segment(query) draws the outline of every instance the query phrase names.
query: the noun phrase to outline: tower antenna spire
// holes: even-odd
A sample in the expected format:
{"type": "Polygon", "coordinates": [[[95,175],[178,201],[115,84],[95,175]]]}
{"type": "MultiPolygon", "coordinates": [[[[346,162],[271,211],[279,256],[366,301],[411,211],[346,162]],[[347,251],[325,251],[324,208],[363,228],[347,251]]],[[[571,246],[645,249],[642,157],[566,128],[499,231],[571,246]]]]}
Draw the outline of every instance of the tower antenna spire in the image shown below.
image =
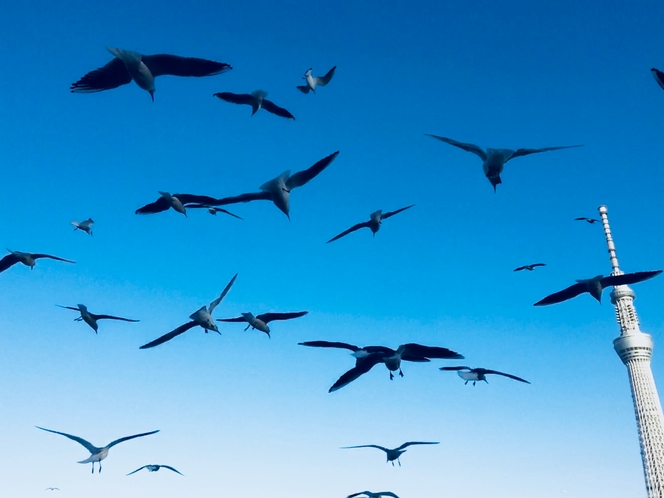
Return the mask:
{"type": "MultiPolygon", "coordinates": [[[[641,331],[633,302],[635,297],[634,292],[626,285],[615,285],[611,293],[611,301],[616,308],[616,314],[621,333],[613,342],[615,350],[627,368],[631,389],[638,431],[647,494],[648,498],[664,498],[664,416],[658,395],[650,364],[653,346],[653,341],[651,336],[641,331]]],[[[601,217],[614,276],[624,273],[620,270],[608,219],[608,210],[605,205],[598,208],[601,217]]]]}

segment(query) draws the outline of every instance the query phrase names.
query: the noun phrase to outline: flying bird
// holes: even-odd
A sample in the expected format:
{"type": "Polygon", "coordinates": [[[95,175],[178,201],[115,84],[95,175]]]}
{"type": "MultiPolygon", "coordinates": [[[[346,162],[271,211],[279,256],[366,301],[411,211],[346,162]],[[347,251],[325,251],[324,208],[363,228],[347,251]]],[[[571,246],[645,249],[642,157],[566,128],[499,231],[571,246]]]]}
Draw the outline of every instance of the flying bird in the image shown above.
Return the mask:
{"type": "MultiPolygon", "coordinates": [[[[338,151],[320,160],[309,168],[305,170],[297,172],[291,175],[289,169],[277,177],[265,183],[259,187],[261,192],[243,194],[233,197],[217,199],[212,202],[204,203],[208,206],[219,206],[237,203],[248,202],[256,200],[267,200],[271,201],[290,219],[289,213],[290,205],[290,196],[291,190],[303,186],[318,175],[333,162],[339,153],[338,151]]],[[[189,207],[202,207],[193,205],[189,207]]]]}
{"type": "Polygon", "coordinates": [[[191,321],[178,327],[172,331],[140,347],[140,349],[146,349],[154,347],[168,341],[194,327],[198,325],[204,329],[206,334],[210,330],[219,333],[218,328],[212,317],[212,313],[228,292],[236,280],[237,273],[230,281],[217,299],[211,302],[208,307],[203,306],[189,317],[191,321]]]}
{"type": "Polygon", "coordinates": [[[28,253],[6,249],[11,253],[0,259],[0,273],[6,270],[15,264],[19,262],[31,268],[31,271],[35,265],[36,260],[42,258],[46,258],[71,263],[75,263],[75,261],[70,260],[50,255],[37,253],[28,253]]]}
{"type": "Polygon", "coordinates": [[[81,304],[78,304],[77,307],[72,307],[59,305],[55,305],[63,308],[68,309],[80,312],[80,316],[74,320],[77,321],[83,321],[86,323],[97,333],[98,329],[97,321],[101,319],[109,319],[130,322],[138,322],[139,320],[130,319],[113,316],[112,315],[96,314],[90,313],[85,305],[81,304]]]}
{"type": "Polygon", "coordinates": [[[463,356],[446,348],[425,346],[413,343],[400,345],[396,350],[382,346],[368,346],[361,348],[357,346],[341,342],[315,341],[298,343],[300,345],[312,347],[335,348],[347,349],[352,351],[352,356],[356,358],[356,363],[354,367],[343,374],[333,385],[328,392],[333,392],[347,385],[369,371],[377,364],[383,363],[390,372],[390,380],[394,378],[393,372],[398,371],[402,378],[401,361],[420,362],[429,362],[431,358],[436,359],[463,359],[463,356]]]}
{"type": "Polygon", "coordinates": [[[238,219],[243,220],[244,219],[222,208],[215,207],[203,204],[193,204],[186,207],[193,208],[203,208],[208,210],[209,214],[216,216],[220,212],[227,214],[238,219]]]}
{"type": "Polygon", "coordinates": [[[597,219],[588,218],[584,217],[578,217],[580,218],[575,218],[575,221],[585,221],[590,224],[598,223],[601,221],[597,219]]]}
{"type": "Polygon", "coordinates": [[[153,102],[155,89],[154,78],[163,75],[170,75],[188,77],[199,77],[217,75],[233,68],[229,64],[198,58],[189,58],[166,54],[144,55],[131,51],[107,47],[107,49],[115,58],[104,66],[88,73],[79,80],[71,85],[71,93],[89,93],[110,90],[129,83],[134,80],[139,87],[149,92],[153,102]]]}
{"type": "Polygon", "coordinates": [[[87,233],[91,236],[93,235],[91,228],[94,223],[94,221],[92,218],[88,218],[88,219],[81,222],[73,221],[70,223],[75,227],[74,231],[79,230],[80,230],[87,233]]]}
{"type": "Polygon", "coordinates": [[[316,77],[312,76],[312,68],[309,68],[305,73],[303,77],[306,83],[305,85],[301,86],[297,86],[295,87],[303,93],[307,94],[311,91],[315,93],[317,86],[323,86],[327,85],[334,75],[337,66],[333,66],[325,75],[320,77],[316,77]]]}
{"type": "Polygon", "coordinates": [[[486,151],[482,149],[477,145],[459,142],[452,139],[429,134],[426,134],[431,137],[475,154],[483,160],[483,166],[484,174],[493,186],[495,193],[497,185],[502,183],[500,175],[504,168],[505,163],[515,158],[536,153],[578,147],[583,145],[564,146],[535,149],[519,149],[515,150],[507,149],[497,149],[487,148],[486,151]]]}
{"type": "Polygon", "coordinates": [[[662,273],[662,270],[639,272],[617,275],[612,275],[604,277],[601,275],[588,279],[577,280],[577,283],[563,290],[550,295],[535,303],[535,306],[541,306],[559,303],[573,298],[583,293],[588,292],[600,303],[603,289],[610,286],[625,285],[635,284],[654,277],[662,273]]]}
{"type": "MultiPolygon", "coordinates": [[[[162,212],[172,208],[176,211],[187,216],[186,209],[188,207],[199,208],[203,207],[210,208],[207,203],[217,200],[208,196],[195,195],[191,194],[171,194],[167,192],[158,191],[161,197],[156,201],[146,205],[136,210],[135,214],[152,214],[162,212]]],[[[225,210],[219,209],[223,212],[239,219],[239,217],[225,210]]]]}
{"type": "Polygon", "coordinates": [[[364,491],[356,493],[347,496],[347,498],[353,498],[364,494],[367,498],[381,498],[385,496],[395,498],[399,498],[397,495],[391,492],[387,491],[377,492],[364,491]]]}
{"type": "Polygon", "coordinates": [[[440,370],[445,371],[457,371],[457,373],[461,378],[465,380],[465,385],[472,381],[475,387],[476,382],[483,381],[487,383],[486,375],[493,374],[504,376],[518,381],[530,384],[530,382],[526,380],[516,376],[498,371],[481,368],[472,368],[465,366],[458,366],[454,367],[441,367],[440,370]]]}
{"type": "Polygon", "coordinates": [[[143,469],[147,469],[150,472],[156,472],[160,470],[160,468],[164,468],[172,471],[177,473],[181,475],[183,475],[183,474],[174,468],[170,466],[166,465],[157,465],[149,464],[135,470],[135,471],[125,474],[128,476],[133,474],[143,469]]]}
{"type": "Polygon", "coordinates": [[[413,441],[411,442],[407,442],[398,447],[393,449],[389,449],[378,445],[363,445],[346,447],[342,447],[342,449],[369,448],[374,448],[379,449],[385,452],[387,457],[386,463],[391,462],[393,466],[395,459],[401,467],[400,459],[400,455],[407,451],[405,448],[412,445],[424,445],[439,444],[439,442],[425,442],[413,441]]]}
{"type": "Polygon", "coordinates": [[[664,89],[664,72],[661,71],[655,68],[651,68],[651,72],[656,81],[661,88],[664,89]]]}
{"type": "Polygon", "coordinates": [[[524,270],[533,271],[535,267],[547,266],[543,263],[535,263],[537,264],[532,264],[519,267],[513,270],[515,272],[524,270]]]}
{"type": "Polygon", "coordinates": [[[362,228],[369,228],[374,236],[379,230],[381,226],[382,220],[387,219],[393,216],[414,206],[415,205],[410,205],[391,212],[383,214],[381,209],[370,214],[370,221],[359,223],[355,225],[334,237],[327,242],[328,244],[362,228]]]}
{"type": "Polygon", "coordinates": [[[271,321],[280,320],[288,320],[298,318],[308,314],[308,311],[302,311],[300,312],[278,313],[266,313],[255,316],[251,313],[242,313],[240,317],[223,319],[217,319],[217,321],[226,322],[244,322],[248,323],[247,327],[243,330],[247,331],[250,327],[265,333],[270,337],[270,329],[267,324],[271,321]]]}
{"type": "Polygon", "coordinates": [[[55,491],[56,490],[60,490],[59,488],[55,487],[47,487],[49,488],[45,488],[45,490],[55,491]]]}
{"type": "Polygon", "coordinates": [[[296,119],[287,109],[278,106],[271,101],[265,98],[267,96],[267,92],[260,90],[256,90],[249,94],[237,94],[229,92],[225,92],[215,93],[213,96],[230,103],[249,105],[252,107],[252,116],[261,108],[275,115],[289,119],[296,119]]]}
{"type": "Polygon", "coordinates": [[[102,470],[101,461],[107,457],[110,448],[122,442],[136,438],[145,436],[157,433],[159,430],[129,436],[118,439],[101,448],[93,445],[87,441],[79,437],[61,432],[51,430],[36,426],[38,429],[49,432],[61,435],[79,443],[87,449],[91,454],[89,458],[78,462],[82,464],[88,463],[92,463],[92,473],[94,473],[94,463],[99,462],[98,470],[99,474],[102,470]]]}

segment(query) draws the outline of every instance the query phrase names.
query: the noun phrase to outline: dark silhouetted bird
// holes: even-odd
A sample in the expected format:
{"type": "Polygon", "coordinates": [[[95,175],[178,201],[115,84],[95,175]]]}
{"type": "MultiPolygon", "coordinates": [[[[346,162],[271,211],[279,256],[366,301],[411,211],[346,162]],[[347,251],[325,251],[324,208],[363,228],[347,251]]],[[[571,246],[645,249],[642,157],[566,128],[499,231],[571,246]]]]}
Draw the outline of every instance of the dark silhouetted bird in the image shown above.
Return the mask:
{"type": "Polygon", "coordinates": [[[83,321],[86,323],[97,333],[98,329],[97,321],[101,319],[107,319],[123,321],[130,322],[138,322],[139,320],[130,319],[113,316],[109,315],[99,314],[94,314],[89,312],[86,306],[82,304],[78,304],[77,307],[72,307],[59,305],[55,305],[63,308],[68,309],[80,312],[80,317],[76,318],[75,321],[83,321]]]}
{"type": "Polygon", "coordinates": [[[546,266],[546,264],[542,263],[535,263],[537,264],[532,264],[519,267],[513,270],[515,271],[515,272],[524,270],[533,271],[535,267],[546,266]]]}
{"type": "Polygon", "coordinates": [[[381,209],[370,214],[370,221],[360,223],[355,225],[334,237],[327,242],[328,243],[335,241],[355,231],[365,228],[369,228],[374,236],[378,232],[382,224],[382,220],[387,219],[393,216],[414,206],[415,205],[410,205],[391,212],[383,214],[381,209]]]}
{"type": "Polygon", "coordinates": [[[76,263],[74,261],[50,255],[37,253],[28,253],[7,249],[10,253],[2,258],[0,261],[0,273],[6,270],[15,264],[19,262],[31,268],[31,271],[35,265],[36,260],[42,258],[46,258],[71,263],[76,263]]]}
{"type": "Polygon", "coordinates": [[[342,449],[369,448],[374,448],[379,449],[385,452],[387,457],[386,462],[391,462],[393,466],[395,459],[401,467],[400,459],[400,455],[407,451],[405,448],[412,445],[426,445],[439,444],[439,442],[425,442],[413,441],[411,442],[407,442],[398,447],[393,449],[389,449],[378,445],[362,445],[346,447],[342,447],[342,449]]]}
{"type": "Polygon", "coordinates": [[[271,101],[265,98],[267,96],[267,92],[260,90],[256,90],[249,94],[237,94],[229,92],[225,92],[215,93],[213,96],[230,103],[248,105],[252,107],[252,116],[261,108],[269,112],[278,116],[294,120],[296,118],[287,110],[278,106],[271,101]]]}
{"type": "Polygon", "coordinates": [[[160,468],[164,468],[172,471],[181,475],[183,475],[183,474],[171,466],[165,465],[148,464],[133,471],[125,475],[129,476],[143,469],[146,469],[150,472],[156,472],[160,470],[160,468]]]}
{"type": "Polygon", "coordinates": [[[461,378],[465,380],[465,385],[472,381],[474,387],[477,381],[482,381],[489,383],[486,379],[486,375],[491,374],[500,375],[522,382],[531,384],[530,382],[519,377],[501,372],[482,368],[472,368],[465,366],[458,366],[454,367],[441,367],[440,370],[445,371],[456,371],[461,378]]]}
{"type": "Polygon", "coordinates": [[[251,313],[242,313],[240,317],[223,319],[217,319],[217,321],[224,322],[244,322],[248,323],[247,327],[244,329],[245,331],[251,327],[265,333],[270,337],[270,329],[267,323],[277,320],[288,320],[298,318],[308,314],[308,311],[303,311],[299,312],[277,313],[266,313],[255,316],[251,313]]]}

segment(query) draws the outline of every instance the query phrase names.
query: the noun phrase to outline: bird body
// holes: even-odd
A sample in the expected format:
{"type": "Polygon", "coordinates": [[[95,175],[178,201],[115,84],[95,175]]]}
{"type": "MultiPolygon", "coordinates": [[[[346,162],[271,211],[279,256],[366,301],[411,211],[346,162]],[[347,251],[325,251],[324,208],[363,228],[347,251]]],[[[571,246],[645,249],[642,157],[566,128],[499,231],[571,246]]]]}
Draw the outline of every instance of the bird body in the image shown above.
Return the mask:
{"type": "Polygon", "coordinates": [[[218,298],[211,302],[209,306],[203,306],[195,312],[189,316],[191,321],[180,326],[168,333],[140,347],[140,349],[146,349],[154,347],[168,341],[194,327],[198,325],[204,329],[206,333],[210,330],[219,333],[218,327],[214,322],[212,314],[215,309],[229,291],[237,277],[237,273],[229,282],[218,298]]]}
{"type": "Polygon", "coordinates": [[[335,241],[349,234],[362,228],[369,228],[374,236],[379,230],[382,224],[382,220],[387,219],[393,216],[414,206],[413,204],[394,211],[383,214],[381,209],[370,214],[370,220],[366,222],[360,223],[353,226],[329,240],[327,243],[335,241]]]}
{"type": "Polygon", "coordinates": [[[601,303],[601,298],[603,289],[610,286],[634,284],[654,277],[662,273],[662,270],[639,272],[617,275],[612,275],[604,277],[601,275],[588,279],[576,280],[577,283],[563,290],[550,295],[535,303],[535,306],[549,305],[565,301],[573,298],[583,293],[587,292],[601,303]]]}
{"type": "Polygon", "coordinates": [[[246,330],[250,327],[265,333],[270,337],[271,330],[267,324],[271,321],[278,320],[287,320],[301,317],[309,313],[306,311],[300,311],[302,312],[280,313],[266,313],[255,316],[250,312],[242,313],[240,317],[224,319],[217,319],[217,321],[226,322],[244,322],[248,323],[246,330]]]}
{"type": "Polygon", "coordinates": [[[89,312],[87,306],[83,304],[78,304],[77,307],[73,307],[58,305],[59,307],[76,311],[80,311],[80,317],[76,318],[75,321],[83,321],[87,324],[97,333],[98,331],[98,325],[97,321],[101,319],[109,319],[130,322],[138,322],[139,320],[130,319],[124,318],[108,315],[100,315],[89,312]]]}
{"type": "Polygon", "coordinates": [[[260,90],[256,90],[248,94],[238,94],[230,92],[221,92],[213,94],[213,96],[230,103],[244,105],[248,105],[252,107],[252,116],[261,109],[264,109],[269,112],[278,116],[294,120],[296,118],[287,110],[278,106],[266,98],[267,92],[260,90]]]}
{"type": "Polygon", "coordinates": [[[148,91],[153,101],[155,89],[154,79],[161,75],[168,75],[194,77],[200,77],[220,74],[233,68],[228,64],[197,58],[186,58],[168,54],[144,55],[128,50],[107,47],[107,49],[115,58],[104,66],[88,73],[70,87],[71,93],[89,93],[110,90],[129,83],[133,80],[141,88],[148,91]]]}
{"type": "Polygon", "coordinates": [[[159,471],[161,467],[162,468],[165,468],[181,475],[183,475],[183,474],[171,466],[165,465],[148,464],[133,471],[125,475],[131,475],[143,469],[147,469],[150,473],[159,471]]]}
{"type": "Polygon", "coordinates": [[[581,145],[550,147],[538,149],[519,149],[515,150],[507,149],[498,149],[488,148],[484,150],[478,146],[473,144],[459,142],[449,138],[428,134],[431,137],[449,144],[476,155],[483,161],[483,170],[485,175],[492,185],[495,193],[497,185],[503,183],[500,176],[504,168],[505,163],[517,157],[538,153],[569,148],[580,147],[581,145]]]}
{"type": "Polygon", "coordinates": [[[399,498],[397,495],[391,492],[387,491],[377,492],[364,491],[356,493],[347,496],[347,498],[353,498],[364,494],[367,498],[381,498],[387,496],[393,498],[399,498]]]}
{"type": "Polygon", "coordinates": [[[93,235],[91,228],[91,227],[94,223],[94,220],[92,218],[88,218],[88,219],[81,222],[72,221],[71,224],[75,227],[74,231],[79,230],[80,230],[87,233],[91,236],[93,235]]]}
{"type": "Polygon", "coordinates": [[[317,86],[323,86],[327,85],[334,75],[337,66],[333,66],[324,76],[320,77],[316,77],[312,75],[312,68],[309,68],[305,73],[303,77],[307,85],[301,86],[295,87],[303,93],[307,94],[311,91],[315,93],[317,86]]]}
{"type": "Polygon", "coordinates": [[[362,445],[356,446],[344,447],[341,449],[369,448],[374,448],[379,449],[385,452],[387,458],[386,462],[391,462],[393,466],[395,459],[401,467],[400,459],[400,455],[406,452],[406,447],[413,445],[426,445],[439,444],[439,442],[426,442],[414,441],[412,442],[407,442],[398,447],[393,449],[389,449],[378,445],[362,445]]]}
{"type": "Polygon", "coordinates": [[[87,441],[79,437],[65,433],[47,429],[37,426],[38,429],[49,432],[61,435],[79,443],[87,449],[92,454],[87,459],[77,462],[83,464],[88,463],[92,463],[92,473],[94,473],[94,463],[98,461],[99,465],[98,473],[102,472],[101,461],[105,459],[108,455],[110,448],[122,442],[132,439],[157,433],[159,430],[129,436],[118,439],[101,448],[93,445],[87,441]]]}
{"type": "Polygon", "coordinates": [[[35,265],[37,259],[46,258],[71,263],[75,263],[75,261],[69,260],[51,255],[35,253],[29,253],[17,251],[13,251],[8,248],[9,254],[0,259],[0,273],[19,262],[27,266],[32,270],[35,265]]]}
{"type": "Polygon", "coordinates": [[[457,371],[458,376],[465,380],[465,385],[472,381],[474,387],[477,381],[483,381],[487,383],[486,375],[491,374],[500,375],[522,382],[531,384],[526,380],[516,376],[493,370],[482,368],[472,368],[465,366],[459,366],[457,367],[441,367],[440,370],[445,371],[457,371]]]}

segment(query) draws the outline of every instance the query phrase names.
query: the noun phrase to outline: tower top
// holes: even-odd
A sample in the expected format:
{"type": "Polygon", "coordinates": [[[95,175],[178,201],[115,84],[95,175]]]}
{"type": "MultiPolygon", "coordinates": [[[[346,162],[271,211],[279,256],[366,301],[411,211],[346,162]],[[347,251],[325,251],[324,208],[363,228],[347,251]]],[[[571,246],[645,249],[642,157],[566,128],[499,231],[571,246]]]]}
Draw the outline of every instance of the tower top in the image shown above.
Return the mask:
{"type": "Polygon", "coordinates": [[[620,275],[623,273],[620,269],[616,253],[615,244],[614,244],[608,219],[608,210],[606,206],[603,205],[598,207],[598,211],[599,211],[602,222],[606,240],[610,259],[613,271],[612,270],[612,275],[620,275]]]}

